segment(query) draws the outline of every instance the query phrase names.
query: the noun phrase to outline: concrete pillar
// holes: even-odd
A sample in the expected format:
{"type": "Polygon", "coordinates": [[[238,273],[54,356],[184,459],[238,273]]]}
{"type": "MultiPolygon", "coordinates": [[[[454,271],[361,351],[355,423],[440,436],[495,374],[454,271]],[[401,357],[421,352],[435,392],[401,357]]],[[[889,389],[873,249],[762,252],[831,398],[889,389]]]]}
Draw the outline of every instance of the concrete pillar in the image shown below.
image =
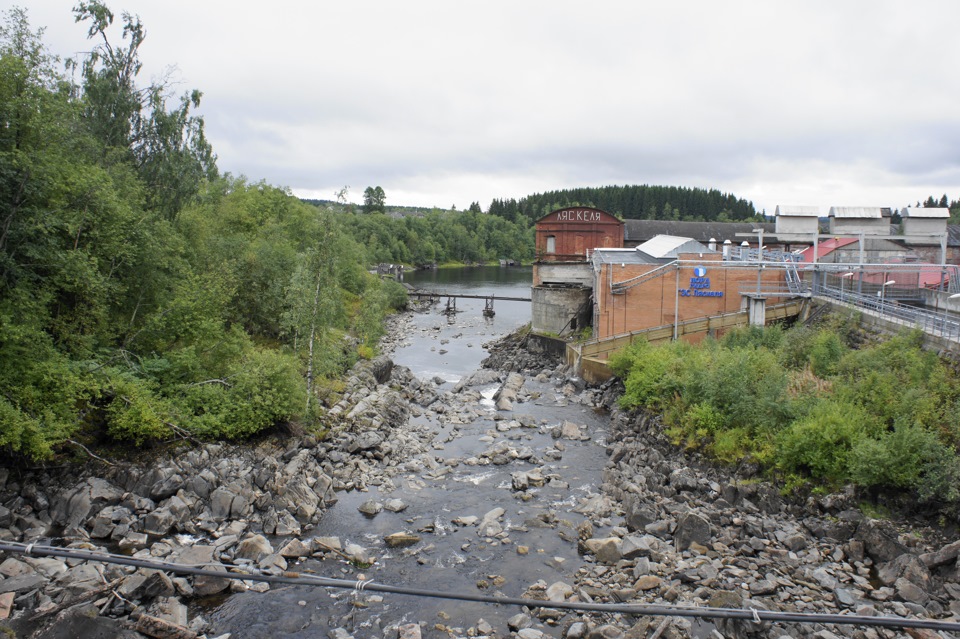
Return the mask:
{"type": "Polygon", "coordinates": [[[765,324],[765,307],[766,299],[758,297],[748,297],[748,306],[749,326],[759,326],[763,327],[765,324]]]}

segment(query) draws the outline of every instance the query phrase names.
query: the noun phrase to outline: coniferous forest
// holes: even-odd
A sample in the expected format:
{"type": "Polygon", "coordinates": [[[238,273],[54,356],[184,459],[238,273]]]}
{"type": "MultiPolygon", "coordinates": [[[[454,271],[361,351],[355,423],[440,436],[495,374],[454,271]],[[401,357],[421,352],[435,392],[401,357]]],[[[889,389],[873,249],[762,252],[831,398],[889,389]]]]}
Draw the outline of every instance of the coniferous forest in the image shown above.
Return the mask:
{"type": "Polygon", "coordinates": [[[751,202],[717,190],[669,186],[625,185],[560,190],[531,195],[520,199],[494,199],[490,206],[489,213],[512,221],[525,220],[532,222],[556,209],[568,206],[593,206],[625,219],[635,219],[732,222],[737,221],[757,221],[761,219],[751,202]]]}

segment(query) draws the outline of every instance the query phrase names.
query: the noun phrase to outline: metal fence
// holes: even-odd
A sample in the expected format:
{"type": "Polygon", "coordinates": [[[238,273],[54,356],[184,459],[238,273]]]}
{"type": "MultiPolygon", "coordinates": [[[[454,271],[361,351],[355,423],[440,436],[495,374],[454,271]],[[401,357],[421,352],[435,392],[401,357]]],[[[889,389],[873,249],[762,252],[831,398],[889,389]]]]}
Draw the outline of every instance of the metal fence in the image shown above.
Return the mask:
{"type": "Polygon", "coordinates": [[[903,304],[887,296],[882,288],[870,295],[830,285],[821,285],[811,292],[817,296],[833,299],[879,315],[884,318],[909,328],[918,328],[930,334],[952,341],[960,341],[960,316],[949,312],[938,312],[903,304]]]}

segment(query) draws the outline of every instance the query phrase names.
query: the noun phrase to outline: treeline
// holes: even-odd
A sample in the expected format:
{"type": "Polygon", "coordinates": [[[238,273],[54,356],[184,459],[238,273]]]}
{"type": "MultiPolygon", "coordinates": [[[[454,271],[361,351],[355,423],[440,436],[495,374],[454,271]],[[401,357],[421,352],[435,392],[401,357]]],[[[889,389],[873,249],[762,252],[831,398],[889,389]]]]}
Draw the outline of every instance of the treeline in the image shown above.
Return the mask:
{"type": "Polygon", "coordinates": [[[916,207],[935,208],[948,208],[950,212],[950,224],[960,224],[960,200],[950,200],[945,193],[938,199],[933,196],[929,196],[922,204],[918,201],[916,207]]]}
{"type": "Polygon", "coordinates": [[[366,213],[350,212],[341,206],[337,216],[355,241],[364,245],[370,258],[375,262],[420,265],[451,263],[482,263],[502,259],[529,261],[533,259],[534,235],[533,227],[522,220],[515,222],[480,212],[478,205],[462,212],[433,210],[425,214],[394,217],[381,213],[366,213]]]}
{"type": "Polygon", "coordinates": [[[370,356],[388,308],[405,303],[402,288],[367,274],[365,250],[344,231],[340,219],[303,203],[283,190],[217,173],[214,151],[204,137],[204,121],[194,113],[201,93],[189,92],[168,106],[169,86],[137,84],[144,29],[136,17],[124,14],[124,41],[109,43],[106,33],[115,16],[100,2],[80,2],[75,17],[87,25],[94,45],[75,83],[43,45],[42,31],[32,31],[23,9],[9,11],[0,38],[0,451],[33,458],[47,457],[64,447],[111,441],[147,442],[180,438],[242,438],[285,421],[316,421],[317,379],[336,376],[360,356],[370,356]]]}
{"type": "Polygon", "coordinates": [[[800,327],[784,330],[777,327],[740,329],[695,347],[681,341],[656,348],[643,341],[618,354],[610,364],[626,385],[620,404],[627,409],[641,407],[662,413],[668,434],[678,444],[703,451],[720,461],[735,465],[745,461],[757,465],[790,489],[806,485],[832,490],[852,483],[874,497],[900,495],[908,503],[956,509],[960,502],[960,462],[955,449],[960,442],[960,377],[934,354],[921,349],[922,333],[907,333],[878,344],[857,346],[859,339],[854,322],[835,321],[819,328],[800,327]]]}
{"type": "Polygon", "coordinates": [[[752,203],[715,189],[641,185],[626,185],[570,189],[531,195],[517,200],[496,199],[491,202],[489,213],[512,221],[523,220],[532,222],[556,209],[568,206],[593,206],[625,219],[648,219],[698,221],[762,221],[752,203]]]}

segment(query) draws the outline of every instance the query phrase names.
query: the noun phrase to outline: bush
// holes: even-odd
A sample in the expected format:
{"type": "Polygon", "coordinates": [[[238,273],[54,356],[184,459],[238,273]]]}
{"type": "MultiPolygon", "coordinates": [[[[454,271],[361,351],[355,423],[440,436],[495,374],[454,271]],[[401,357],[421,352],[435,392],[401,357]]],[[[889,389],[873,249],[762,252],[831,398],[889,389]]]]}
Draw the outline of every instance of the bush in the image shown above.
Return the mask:
{"type": "Polygon", "coordinates": [[[809,359],[813,373],[819,377],[827,377],[834,374],[839,363],[846,350],[841,340],[836,334],[826,331],[819,331],[813,339],[809,352],[809,359]]]}
{"type": "Polygon", "coordinates": [[[679,371],[683,364],[683,354],[691,351],[691,347],[682,342],[676,342],[660,347],[654,347],[645,341],[640,341],[631,346],[624,357],[613,362],[614,370],[630,370],[624,381],[625,391],[620,400],[621,407],[626,408],[644,407],[654,410],[664,408],[679,390],[682,377],[679,371]]]}
{"type": "Polygon", "coordinates": [[[850,453],[850,473],[853,480],[862,486],[874,488],[891,488],[915,491],[922,502],[934,500],[954,501],[959,497],[960,464],[954,450],[943,445],[934,433],[922,427],[913,425],[899,427],[877,439],[867,439],[858,443],[850,453]]]}
{"type": "Polygon", "coordinates": [[[819,404],[805,417],[793,423],[777,436],[778,464],[782,469],[835,483],[844,482],[850,477],[848,460],[853,449],[869,436],[874,427],[870,416],[857,406],[834,400],[829,400],[819,404]]]}
{"type": "Polygon", "coordinates": [[[148,382],[114,372],[108,383],[109,392],[112,397],[106,409],[106,423],[108,435],[118,440],[132,440],[136,445],[169,437],[172,433],[171,422],[171,407],[156,395],[148,382]]]}
{"type": "Polygon", "coordinates": [[[295,358],[272,350],[257,349],[241,362],[231,378],[232,385],[227,394],[222,436],[233,439],[248,437],[262,430],[301,414],[306,404],[305,388],[299,373],[299,367],[295,358]]]}

